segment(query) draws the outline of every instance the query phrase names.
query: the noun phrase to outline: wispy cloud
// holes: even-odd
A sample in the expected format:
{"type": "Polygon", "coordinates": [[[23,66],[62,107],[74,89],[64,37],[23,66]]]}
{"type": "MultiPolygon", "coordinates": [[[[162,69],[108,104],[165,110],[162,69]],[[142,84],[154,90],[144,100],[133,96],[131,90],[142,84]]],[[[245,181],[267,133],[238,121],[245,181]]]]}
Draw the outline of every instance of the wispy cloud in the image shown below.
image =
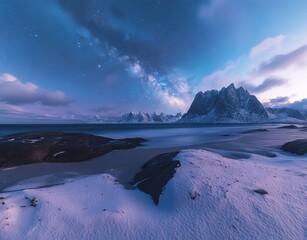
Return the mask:
{"type": "Polygon", "coordinates": [[[203,91],[207,89],[218,89],[230,84],[230,83],[238,81],[238,80],[235,75],[232,71],[236,69],[238,67],[240,60],[236,61],[238,62],[228,62],[224,68],[220,69],[219,69],[208,75],[202,78],[200,83],[196,90],[197,91],[203,91]]]}
{"type": "Polygon", "coordinates": [[[7,73],[0,75],[0,101],[13,105],[22,105],[27,104],[40,103],[47,106],[66,106],[71,102],[65,95],[62,91],[50,91],[43,89],[36,85],[30,82],[23,82],[19,80],[14,76],[10,74],[7,73]]]}
{"type": "Polygon", "coordinates": [[[277,47],[282,43],[285,38],[285,36],[283,35],[277,35],[279,36],[267,38],[261,42],[257,45],[252,48],[249,54],[249,56],[251,59],[256,57],[262,53],[272,48],[276,48],[277,47]]]}
{"type": "Polygon", "coordinates": [[[270,98],[270,103],[275,104],[283,104],[288,102],[289,101],[289,97],[285,96],[287,97],[278,97],[271,99],[270,98]]]}
{"type": "Polygon", "coordinates": [[[284,35],[279,35],[269,41],[265,40],[258,44],[254,51],[250,51],[245,55],[240,56],[237,60],[228,61],[223,68],[217,70],[208,75],[204,76],[200,82],[197,90],[201,90],[218,89],[232,82],[247,89],[252,93],[257,95],[258,99],[263,102],[270,102],[271,98],[277,101],[279,96],[285,96],[289,98],[287,102],[292,102],[306,97],[307,59],[307,44],[301,38],[299,42],[294,36],[281,37],[284,35]],[[273,42],[282,41],[283,48],[269,47],[273,42]],[[251,58],[250,55],[258,57],[251,58]]]}
{"type": "Polygon", "coordinates": [[[211,0],[213,1],[208,1],[200,6],[198,14],[198,17],[208,22],[217,21],[223,20],[224,25],[225,24],[229,23],[230,24],[238,21],[243,19],[244,17],[244,12],[242,6],[244,3],[244,1],[240,2],[241,1],[232,1],[232,2],[225,0],[211,0]]]}
{"type": "Polygon", "coordinates": [[[290,99],[290,97],[285,96],[281,96],[268,100],[270,101],[263,103],[268,107],[283,107],[296,109],[302,112],[307,112],[307,98],[302,99],[298,101],[291,102],[290,99]]]}
{"type": "Polygon", "coordinates": [[[250,92],[255,93],[262,93],[267,91],[275,87],[279,87],[279,86],[283,85],[288,82],[288,80],[281,78],[272,77],[265,79],[260,85],[255,85],[248,83],[244,82],[240,82],[241,85],[249,90],[250,92]]]}
{"type": "Polygon", "coordinates": [[[270,107],[283,107],[284,105],[289,103],[290,99],[288,96],[280,96],[273,98],[268,101],[263,103],[265,105],[263,106],[270,107]]]}
{"type": "Polygon", "coordinates": [[[262,62],[252,73],[257,76],[265,74],[268,74],[276,70],[279,70],[287,68],[293,65],[305,66],[307,59],[307,44],[306,44],[286,54],[277,55],[269,60],[267,61],[262,62]]]}

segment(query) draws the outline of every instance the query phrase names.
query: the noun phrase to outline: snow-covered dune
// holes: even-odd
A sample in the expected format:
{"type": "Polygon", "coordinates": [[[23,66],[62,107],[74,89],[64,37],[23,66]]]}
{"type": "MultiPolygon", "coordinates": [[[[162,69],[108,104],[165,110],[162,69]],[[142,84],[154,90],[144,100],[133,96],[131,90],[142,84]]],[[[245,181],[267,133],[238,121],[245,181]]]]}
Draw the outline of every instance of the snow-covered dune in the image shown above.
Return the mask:
{"type": "Polygon", "coordinates": [[[158,206],[154,204],[150,196],[138,190],[128,190],[118,183],[112,176],[105,174],[86,177],[48,188],[30,189],[0,194],[2,198],[0,208],[0,239],[155,239],[306,239],[307,214],[306,201],[306,175],[279,167],[235,160],[222,157],[217,154],[203,150],[184,150],[174,158],[182,163],[173,177],[168,183],[162,195],[158,206]],[[34,197],[37,202],[37,207],[33,205],[34,197]]]}

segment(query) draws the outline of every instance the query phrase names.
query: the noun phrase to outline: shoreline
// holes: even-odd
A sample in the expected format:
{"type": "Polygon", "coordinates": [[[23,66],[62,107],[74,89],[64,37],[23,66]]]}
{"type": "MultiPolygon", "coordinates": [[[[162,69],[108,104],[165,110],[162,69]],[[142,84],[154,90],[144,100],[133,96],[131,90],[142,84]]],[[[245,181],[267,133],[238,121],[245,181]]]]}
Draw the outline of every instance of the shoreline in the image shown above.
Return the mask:
{"type": "Polygon", "coordinates": [[[286,142],[302,137],[305,134],[299,129],[285,129],[271,128],[266,132],[254,132],[246,134],[242,134],[241,128],[231,132],[230,136],[222,136],[226,132],[216,132],[211,137],[207,134],[198,136],[201,142],[197,144],[163,147],[156,145],[159,139],[165,141],[175,139],[181,135],[165,137],[163,136],[151,139],[143,145],[133,149],[121,150],[115,150],[109,153],[83,162],[63,163],[43,163],[23,165],[17,167],[2,169],[0,171],[0,192],[9,187],[14,186],[16,190],[19,183],[24,185],[24,182],[40,187],[48,186],[55,184],[64,183],[75,178],[104,173],[108,173],[114,176],[119,183],[129,188],[128,182],[132,180],[134,176],[140,169],[142,165],[152,158],[162,153],[185,150],[183,149],[205,149],[233,159],[250,161],[261,161],[270,164],[274,164],[275,160],[273,154],[278,155],[280,160],[286,162],[290,166],[293,159],[300,169],[307,164],[302,160],[306,157],[298,157],[282,151],[279,147],[286,142]],[[255,160],[253,155],[258,156],[255,160]]]}
{"type": "Polygon", "coordinates": [[[67,181],[67,179],[97,174],[108,173],[112,175],[123,185],[127,187],[127,183],[132,180],[136,172],[138,172],[142,165],[155,156],[162,153],[179,150],[186,149],[181,147],[176,148],[167,148],[145,149],[138,148],[125,150],[115,150],[107,154],[83,162],[63,163],[43,163],[24,165],[0,170],[0,192],[5,192],[4,189],[12,186],[17,187],[19,182],[20,183],[25,180],[29,180],[33,179],[33,183],[40,179],[38,177],[51,176],[45,180],[48,182],[42,182],[40,187],[56,184],[67,181]]]}

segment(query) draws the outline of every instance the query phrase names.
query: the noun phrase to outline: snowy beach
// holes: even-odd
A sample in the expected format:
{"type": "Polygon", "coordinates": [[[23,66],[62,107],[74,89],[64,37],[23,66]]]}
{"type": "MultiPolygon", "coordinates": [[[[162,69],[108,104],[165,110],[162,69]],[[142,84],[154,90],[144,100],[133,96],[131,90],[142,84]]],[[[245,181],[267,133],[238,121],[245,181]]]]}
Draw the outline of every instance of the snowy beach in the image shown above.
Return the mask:
{"type": "MultiPolygon", "coordinates": [[[[279,147],[286,142],[307,137],[304,125],[291,129],[284,125],[238,125],[231,126],[192,128],[137,129],[126,133],[127,137],[143,137],[149,140],[145,145],[130,150],[117,150],[88,161],[77,163],[44,163],[27,165],[1,170],[0,179],[1,186],[0,227],[0,239],[42,239],[50,236],[55,239],[222,239],[306,239],[306,189],[307,155],[300,156],[282,151],[279,147]],[[168,181],[160,197],[159,205],[155,205],[150,195],[143,192],[128,183],[147,161],[160,154],[175,151],[180,151],[173,159],[181,162],[173,177],[168,181]],[[190,139],[190,145],[182,146],[186,139],[190,139]]],[[[122,137],[115,130],[103,135],[109,137],[122,137]]]]}

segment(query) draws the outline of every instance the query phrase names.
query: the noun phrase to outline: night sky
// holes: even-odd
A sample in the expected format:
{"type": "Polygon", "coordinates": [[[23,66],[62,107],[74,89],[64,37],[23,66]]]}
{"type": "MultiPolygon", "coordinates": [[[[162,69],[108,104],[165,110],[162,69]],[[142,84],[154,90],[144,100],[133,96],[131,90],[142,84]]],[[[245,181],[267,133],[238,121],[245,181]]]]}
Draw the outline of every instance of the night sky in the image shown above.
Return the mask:
{"type": "Polygon", "coordinates": [[[138,0],[99,0],[0,0],[0,123],[64,121],[87,121],[96,117],[103,118],[118,116],[131,110],[137,111],[174,113],[186,111],[197,92],[221,88],[234,82],[237,87],[243,86],[268,106],[285,106],[293,103],[302,108],[307,108],[307,61],[307,0],[210,0],[206,1],[170,0],[160,1],[138,0]]]}

